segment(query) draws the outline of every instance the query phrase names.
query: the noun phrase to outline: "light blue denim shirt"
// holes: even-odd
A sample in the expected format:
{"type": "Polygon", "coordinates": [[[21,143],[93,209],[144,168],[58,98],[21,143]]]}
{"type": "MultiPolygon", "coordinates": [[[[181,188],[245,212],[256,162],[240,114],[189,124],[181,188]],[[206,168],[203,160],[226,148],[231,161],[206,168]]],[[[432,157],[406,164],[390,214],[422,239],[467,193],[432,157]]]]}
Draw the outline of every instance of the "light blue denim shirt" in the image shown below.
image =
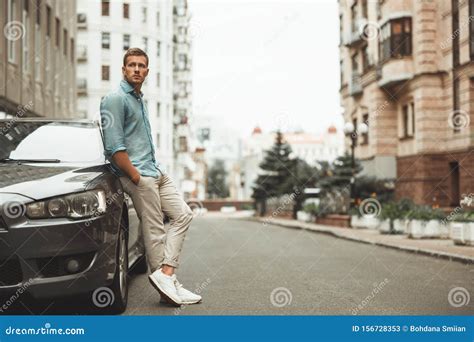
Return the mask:
{"type": "Polygon", "coordinates": [[[119,87],[105,96],[101,102],[100,109],[105,149],[105,157],[111,162],[113,170],[118,176],[125,176],[112,162],[111,158],[117,151],[127,151],[131,162],[137,169],[142,176],[148,176],[158,178],[162,173],[158,164],[155,158],[155,149],[153,143],[147,109],[143,99],[143,94],[137,95],[131,85],[127,81],[122,80],[119,87]]]}

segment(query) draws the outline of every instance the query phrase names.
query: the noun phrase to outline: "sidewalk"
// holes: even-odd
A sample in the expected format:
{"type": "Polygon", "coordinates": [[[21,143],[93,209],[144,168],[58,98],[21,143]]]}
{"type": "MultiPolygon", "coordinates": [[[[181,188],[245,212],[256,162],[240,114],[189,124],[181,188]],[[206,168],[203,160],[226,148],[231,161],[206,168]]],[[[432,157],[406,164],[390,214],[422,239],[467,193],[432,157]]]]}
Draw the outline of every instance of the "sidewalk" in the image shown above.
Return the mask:
{"type": "Polygon", "coordinates": [[[378,231],[370,229],[356,229],[335,227],[287,219],[264,218],[248,217],[235,217],[244,220],[249,220],[291,228],[304,229],[320,233],[330,234],[336,237],[371,244],[417,253],[458,261],[465,263],[474,263],[474,247],[454,245],[453,241],[449,239],[410,239],[405,235],[396,235],[380,234],[378,231]]]}

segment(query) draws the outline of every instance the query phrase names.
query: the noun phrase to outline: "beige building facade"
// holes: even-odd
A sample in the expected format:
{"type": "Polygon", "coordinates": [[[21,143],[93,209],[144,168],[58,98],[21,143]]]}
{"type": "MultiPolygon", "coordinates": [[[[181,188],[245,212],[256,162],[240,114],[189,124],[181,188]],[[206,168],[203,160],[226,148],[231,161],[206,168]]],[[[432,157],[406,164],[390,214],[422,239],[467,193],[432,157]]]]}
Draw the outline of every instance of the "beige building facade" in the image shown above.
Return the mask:
{"type": "Polygon", "coordinates": [[[0,2],[0,25],[2,32],[0,43],[0,109],[2,116],[40,116],[54,118],[72,118],[76,116],[75,44],[76,28],[76,1],[32,0],[5,0],[0,2]]]}
{"type": "MultiPolygon", "coordinates": [[[[474,23],[474,1],[454,0],[387,0],[383,1],[361,0],[340,0],[341,41],[340,45],[341,85],[340,92],[345,121],[353,123],[356,127],[361,123],[366,123],[369,129],[367,134],[357,134],[356,157],[363,161],[364,173],[378,177],[396,179],[396,198],[412,198],[415,202],[444,207],[457,206],[462,195],[474,192],[474,23]]],[[[350,139],[346,139],[346,148],[350,146],[350,139]]]]}

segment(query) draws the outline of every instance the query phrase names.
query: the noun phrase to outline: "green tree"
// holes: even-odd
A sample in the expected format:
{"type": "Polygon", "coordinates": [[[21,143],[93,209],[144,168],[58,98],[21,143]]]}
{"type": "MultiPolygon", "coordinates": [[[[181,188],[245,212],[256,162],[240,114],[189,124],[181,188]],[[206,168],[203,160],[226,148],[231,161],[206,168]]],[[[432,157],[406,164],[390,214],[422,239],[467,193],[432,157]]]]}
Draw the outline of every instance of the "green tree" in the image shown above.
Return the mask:
{"type": "Polygon", "coordinates": [[[217,158],[214,162],[208,173],[208,179],[207,194],[208,198],[227,198],[229,195],[229,189],[226,182],[227,174],[225,167],[224,161],[217,158]]]}
{"type": "Polygon", "coordinates": [[[264,215],[266,210],[266,200],[271,197],[278,196],[285,193],[288,187],[288,179],[292,177],[292,169],[295,163],[289,158],[292,150],[290,145],[284,141],[282,133],[278,131],[276,135],[275,142],[270,150],[266,151],[263,161],[261,162],[259,166],[262,171],[255,182],[252,196],[257,203],[257,207],[260,208],[260,215],[264,215]]]}

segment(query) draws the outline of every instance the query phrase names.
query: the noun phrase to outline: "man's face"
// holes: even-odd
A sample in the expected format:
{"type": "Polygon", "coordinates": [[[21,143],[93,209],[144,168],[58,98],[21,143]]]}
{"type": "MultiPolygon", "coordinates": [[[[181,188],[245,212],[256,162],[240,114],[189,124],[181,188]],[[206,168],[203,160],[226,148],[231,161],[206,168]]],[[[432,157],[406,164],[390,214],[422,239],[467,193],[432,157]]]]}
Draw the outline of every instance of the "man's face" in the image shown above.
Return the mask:
{"type": "Polygon", "coordinates": [[[141,85],[144,81],[147,75],[149,70],[147,66],[147,61],[145,56],[129,56],[126,61],[126,65],[122,67],[123,76],[127,82],[134,86],[141,85]]]}

